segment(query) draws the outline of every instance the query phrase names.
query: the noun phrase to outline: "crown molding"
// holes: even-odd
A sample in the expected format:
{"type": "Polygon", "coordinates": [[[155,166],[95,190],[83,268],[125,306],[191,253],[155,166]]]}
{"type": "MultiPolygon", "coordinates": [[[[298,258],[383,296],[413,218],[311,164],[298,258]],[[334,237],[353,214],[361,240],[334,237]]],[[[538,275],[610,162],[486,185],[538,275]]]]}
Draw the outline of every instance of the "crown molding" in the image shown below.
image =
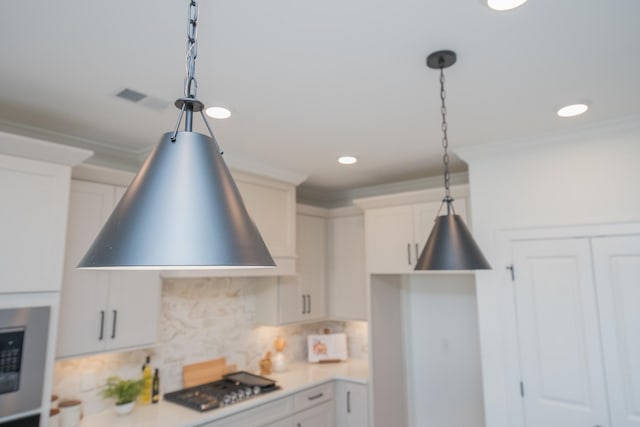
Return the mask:
{"type": "Polygon", "coordinates": [[[610,140],[625,138],[631,138],[640,139],[640,113],[600,122],[592,123],[552,133],[539,134],[526,137],[481,144],[469,145],[453,149],[458,156],[467,162],[479,159],[492,158],[509,153],[525,152],[530,150],[563,144],[584,143],[600,142],[604,140],[610,140]]]}
{"type": "Polygon", "coordinates": [[[93,151],[89,150],[51,142],[12,133],[0,132],[0,154],[4,154],[14,156],[35,160],[71,166],[81,163],[94,154],[93,151]]]}

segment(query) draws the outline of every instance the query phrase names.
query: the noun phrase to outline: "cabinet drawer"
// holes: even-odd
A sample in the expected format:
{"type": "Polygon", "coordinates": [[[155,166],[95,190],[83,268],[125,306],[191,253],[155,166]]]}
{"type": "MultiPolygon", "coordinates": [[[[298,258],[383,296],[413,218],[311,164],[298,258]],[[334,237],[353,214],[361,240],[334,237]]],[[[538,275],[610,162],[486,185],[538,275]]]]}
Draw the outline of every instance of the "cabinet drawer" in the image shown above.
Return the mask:
{"type": "Polygon", "coordinates": [[[255,427],[264,426],[276,421],[290,416],[293,412],[294,403],[293,402],[293,397],[288,397],[282,399],[276,400],[229,417],[207,424],[206,427],[255,427]]]}
{"type": "Polygon", "coordinates": [[[334,382],[330,382],[297,393],[294,397],[295,398],[294,407],[296,412],[301,411],[305,409],[330,400],[334,399],[334,382]]]}

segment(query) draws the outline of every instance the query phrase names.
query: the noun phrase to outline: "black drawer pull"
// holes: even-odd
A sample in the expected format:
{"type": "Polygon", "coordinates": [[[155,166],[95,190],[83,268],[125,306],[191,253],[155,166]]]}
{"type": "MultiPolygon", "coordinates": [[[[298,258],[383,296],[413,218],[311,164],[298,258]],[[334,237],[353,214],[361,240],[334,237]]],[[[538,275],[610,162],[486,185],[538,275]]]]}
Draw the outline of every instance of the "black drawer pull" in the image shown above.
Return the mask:
{"type": "Polygon", "coordinates": [[[111,339],[115,339],[116,334],[117,318],[117,310],[113,310],[113,315],[112,332],[111,339]]]}
{"type": "Polygon", "coordinates": [[[99,340],[103,340],[104,336],[104,326],[105,314],[104,310],[101,310],[100,313],[101,317],[100,324],[100,331],[99,340]]]}
{"type": "Polygon", "coordinates": [[[322,393],[318,393],[318,394],[311,396],[308,397],[309,402],[310,401],[315,400],[319,398],[323,397],[324,394],[322,393]]]}

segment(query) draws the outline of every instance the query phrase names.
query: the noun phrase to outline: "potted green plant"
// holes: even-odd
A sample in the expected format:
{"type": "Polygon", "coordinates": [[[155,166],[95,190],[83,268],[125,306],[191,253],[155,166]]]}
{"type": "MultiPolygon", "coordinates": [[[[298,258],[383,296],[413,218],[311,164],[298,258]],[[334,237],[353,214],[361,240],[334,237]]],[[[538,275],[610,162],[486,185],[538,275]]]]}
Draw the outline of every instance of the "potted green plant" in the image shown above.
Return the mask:
{"type": "Polygon", "coordinates": [[[106,399],[111,398],[116,398],[115,407],[116,412],[120,415],[124,415],[129,413],[133,410],[136,400],[143,390],[144,384],[144,379],[134,380],[124,380],[116,376],[108,377],[105,388],[102,391],[102,397],[106,399]]]}

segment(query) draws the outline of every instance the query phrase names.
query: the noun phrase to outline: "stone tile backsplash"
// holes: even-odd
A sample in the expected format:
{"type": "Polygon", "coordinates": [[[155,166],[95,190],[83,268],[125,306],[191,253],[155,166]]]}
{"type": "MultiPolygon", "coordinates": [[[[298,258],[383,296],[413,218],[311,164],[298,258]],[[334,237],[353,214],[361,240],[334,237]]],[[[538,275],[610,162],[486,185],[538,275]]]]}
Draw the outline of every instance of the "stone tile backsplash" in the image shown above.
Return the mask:
{"type": "Polygon", "coordinates": [[[159,338],[156,346],[149,349],[105,354],[56,362],[54,382],[54,391],[61,399],[74,398],[82,400],[85,414],[98,412],[109,407],[112,403],[101,399],[99,393],[107,378],[114,375],[124,378],[133,378],[141,376],[141,367],[147,355],[151,356],[152,367],[159,369],[161,381],[161,393],[182,388],[182,365],[225,356],[228,363],[237,365],[238,369],[258,372],[259,361],[267,351],[273,351],[273,341],[280,335],[288,341],[284,353],[290,361],[303,361],[307,359],[306,338],[309,334],[321,333],[326,327],[332,332],[346,332],[348,337],[349,357],[356,359],[366,359],[368,351],[367,322],[344,322],[332,321],[276,327],[256,325],[255,318],[256,305],[255,288],[259,279],[251,278],[200,278],[196,279],[164,279],[163,284],[159,325],[159,338]]]}

